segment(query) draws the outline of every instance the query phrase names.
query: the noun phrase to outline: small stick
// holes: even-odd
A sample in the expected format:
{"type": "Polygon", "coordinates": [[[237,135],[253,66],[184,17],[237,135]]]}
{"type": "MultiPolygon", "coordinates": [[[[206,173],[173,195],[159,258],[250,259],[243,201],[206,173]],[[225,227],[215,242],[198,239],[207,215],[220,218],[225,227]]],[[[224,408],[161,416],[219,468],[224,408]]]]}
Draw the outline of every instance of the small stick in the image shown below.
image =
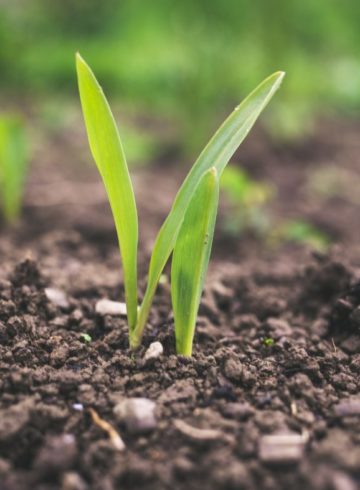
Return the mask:
{"type": "Polygon", "coordinates": [[[337,351],[337,347],[336,346],[333,338],[331,338],[332,343],[335,354],[337,351]]]}
{"type": "Polygon", "coordinates": [[[122,451],[125,449],[125,445],[120,435],[110,423],[102,419],[94,409],[89,408],[89,412],[92,418],[92,421],[103,430],[108,433],[110,439],[114,446],[118,451],[122,451]]]}

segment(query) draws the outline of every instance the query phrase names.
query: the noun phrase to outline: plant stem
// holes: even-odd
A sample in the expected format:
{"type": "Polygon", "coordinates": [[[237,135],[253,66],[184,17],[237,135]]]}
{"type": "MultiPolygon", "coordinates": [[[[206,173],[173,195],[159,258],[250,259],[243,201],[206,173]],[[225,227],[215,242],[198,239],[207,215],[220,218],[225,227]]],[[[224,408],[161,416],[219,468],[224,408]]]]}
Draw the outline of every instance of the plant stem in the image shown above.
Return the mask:
{"type": "Polygon", "coordinates": [[[181,339],[179,338],[176,339],[176,351],[177,355],[181,355],[186,357],[190,357],[192,356],[192,352],[193,340],[194,334],[192,335],[188,335],[181,339]]]}

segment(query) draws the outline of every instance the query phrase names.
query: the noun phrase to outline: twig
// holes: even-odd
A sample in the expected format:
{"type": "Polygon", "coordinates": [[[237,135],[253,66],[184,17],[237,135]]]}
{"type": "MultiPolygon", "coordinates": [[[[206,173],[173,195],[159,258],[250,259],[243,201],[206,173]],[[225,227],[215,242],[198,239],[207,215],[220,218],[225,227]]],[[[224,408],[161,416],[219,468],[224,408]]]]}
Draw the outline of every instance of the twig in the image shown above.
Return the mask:
{"type": "Polygon", "coordinates": [[[290,406],[291,415],[296,416],[297,416],[298,411],[297,409],[297,405],[295,401],[291,401],[290,406]]]}
{"type": "Polygon", "coordinates": [[[335,353],[337,352],[337,347],[336,346],[333,338],[331,338],[332,345],[335,353]]]}
{"type": "Polygon", "coordinates": [[[94,409],[89,408],[89,412],[92,418],[92,421],[103,430],[108,433],[110,439],[114,446],[118,451],[122,451],[125,449],[125,445],[120,435],[110,423],[102,419],[94,409]]]}

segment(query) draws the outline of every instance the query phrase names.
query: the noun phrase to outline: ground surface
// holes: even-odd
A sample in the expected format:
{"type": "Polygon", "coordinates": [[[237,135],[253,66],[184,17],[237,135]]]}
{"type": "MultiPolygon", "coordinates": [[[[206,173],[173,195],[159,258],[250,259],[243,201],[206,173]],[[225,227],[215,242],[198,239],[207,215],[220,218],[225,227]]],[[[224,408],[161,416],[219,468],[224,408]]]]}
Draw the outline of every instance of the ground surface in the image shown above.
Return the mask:
{"type": "MultiPolygon", "coordinates": [[[[312,140],[295,146],[270,144],[259,130],[249,139],[237,158],[256,178],[273,180],[279,190],[269,210],[275,220],[303,216],[329,234],[335,245],[327,254],[316,253],[303,246],[285,245],[270,249],[248,234],[241,239],[224,236],[219,227],[205,295],[201,305],[193,359],[175,357],[168,283],[160,285],[142,348],[133,355],[127,349],[127,329],[125,319],[95,314],[95,303],[103,297],[123,300],[118,254],[106,201],[94,168],[80,163],[87,158],[81,131],[58,135],[38,149],[29,182],[24,216],[18,228],[2,231],[0,242],[0,490],[167,489],[283,489],[356,490],[360,477],[360,252],[359,149],[357,124],[323,123],[312,140]],[[149,432],[134,432],[115,415],[114,407],[126,397],[144,397],[155,401],[156,423],[149,432]],[[90,408],[117,430],[126,445],[122,452],[94,420],[90,408]],[[164,345],[164,354],[156,360],[144,361],[145,349],[156,339],[164,345]],[[60,306],[49,299],[46,287],[66,292],[60,306]],[[333,182],[332,191],[318,189],[325,180],[333,182]]],[[[141,233],[140,270],[145,269],[155,232],[167,212],[185,169],[165,160],[157,166],[136,172],[135,184],[140,203],[141,233]]]]}

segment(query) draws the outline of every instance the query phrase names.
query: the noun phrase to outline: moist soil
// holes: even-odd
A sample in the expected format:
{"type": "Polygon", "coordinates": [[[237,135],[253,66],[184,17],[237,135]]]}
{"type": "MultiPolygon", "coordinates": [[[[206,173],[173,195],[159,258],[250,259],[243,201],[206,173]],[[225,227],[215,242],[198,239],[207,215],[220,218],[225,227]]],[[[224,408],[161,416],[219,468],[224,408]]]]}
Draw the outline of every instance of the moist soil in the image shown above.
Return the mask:
{"type": "MultiPolygon", "coordinates": [[[[193,358],[175,356],[173,323],[167,274],[159,287],[141,347],[135,353],[128,350],[126,321],[123,317],[97,314],[94,306],[102,297],[123,301],[123,285],[113,227],[105,197],[93,166],[74,162],[88,159],[81,130],[54,135],[36,152],[28,185],[24,213],[19,225],[10,229],[2,225],[0,243],[0,490],[223,489],[286,489],[357,490],[360,479],[360,299],[359,200],[353,183],[359,182],[359,124],[340,122],[323,122],[310,140],[295,145],[273,144],[259,129],[249,138],[236,159],[256,178],[273,180],[279,191],[268,210],[274,220],[304,217],[329,235],[334,245],[325,253],[297,244],[281,244],[274,248],[247,232],[240,237],[228,236],[220,229],[225,209],[220,211],[211,266],[199,313],[193,358]],[[130,397],[151,399],[155,404],[155,418],[146,429],[132,426],[113,409],[130,397]],[[329,168],[341,170],[336,192],[325,196],[310,190],[314,175],[329,168]],[[158,358],[146,360],[145,353],[152,342],[160,340],[165,351],[158,358]],[[96,419],[96,414],[116,431],[125,444],[123,450],[96,419]]],[[[187,168],[176,160],[176,154],[163,155],[156,164],[133,172],[141,219],[140,272],[144,278],[152,242],[187,168]]]]}

